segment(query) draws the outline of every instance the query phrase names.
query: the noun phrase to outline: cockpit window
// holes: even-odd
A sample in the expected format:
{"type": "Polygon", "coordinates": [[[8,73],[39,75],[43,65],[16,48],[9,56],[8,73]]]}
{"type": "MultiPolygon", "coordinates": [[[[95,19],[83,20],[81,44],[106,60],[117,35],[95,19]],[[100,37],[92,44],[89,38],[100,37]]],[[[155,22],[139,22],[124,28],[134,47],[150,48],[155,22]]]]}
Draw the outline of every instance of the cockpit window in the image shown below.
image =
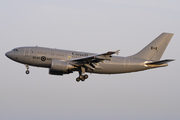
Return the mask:
{"type": "Polygon", "coordinates": [[[13,49],[12,51],[18,52],[18,49],[13,49]]]}

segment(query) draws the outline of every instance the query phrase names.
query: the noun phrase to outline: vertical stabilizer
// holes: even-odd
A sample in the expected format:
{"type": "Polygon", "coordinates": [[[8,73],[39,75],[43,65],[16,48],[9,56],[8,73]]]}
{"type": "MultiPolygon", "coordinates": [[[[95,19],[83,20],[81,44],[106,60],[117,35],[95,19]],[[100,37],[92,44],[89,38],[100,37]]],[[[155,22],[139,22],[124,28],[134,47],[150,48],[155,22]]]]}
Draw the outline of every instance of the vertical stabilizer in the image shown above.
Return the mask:
{"type": "Polygon", "coordinates": [[[128,57],[135,58],[149,60],[157,61],[160,60],[160,59],[163,54],[165,50],[173,35],[172,33],[163,33],[160,35],[154,40],[139,52],[136,54],[128,57]]]}

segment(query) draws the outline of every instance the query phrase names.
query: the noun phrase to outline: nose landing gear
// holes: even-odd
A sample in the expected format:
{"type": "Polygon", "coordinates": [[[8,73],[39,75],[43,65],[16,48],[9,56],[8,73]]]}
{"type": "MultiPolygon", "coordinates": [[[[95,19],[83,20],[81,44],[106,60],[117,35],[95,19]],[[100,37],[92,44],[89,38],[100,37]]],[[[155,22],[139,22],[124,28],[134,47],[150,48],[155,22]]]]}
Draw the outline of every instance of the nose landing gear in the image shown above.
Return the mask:
{"type": "Polygon", "coordinates": [[[29,74],[30,73],[29,70],[25,70],[27,71],[24,73],[29,74]]]}
{"type": "Polygon", "coordinates": [[[27,64],[26,67],[27,69],[25,73],[28,74],[30,73],[29,68],[29,66],[27,64]]]}

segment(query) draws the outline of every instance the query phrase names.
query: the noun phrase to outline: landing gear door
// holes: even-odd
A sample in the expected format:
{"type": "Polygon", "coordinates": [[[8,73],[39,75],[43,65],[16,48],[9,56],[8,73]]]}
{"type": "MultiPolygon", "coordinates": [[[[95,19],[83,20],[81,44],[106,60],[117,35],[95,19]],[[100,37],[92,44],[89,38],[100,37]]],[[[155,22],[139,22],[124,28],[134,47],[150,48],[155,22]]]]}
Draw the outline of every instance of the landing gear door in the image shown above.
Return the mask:
{"type": "Polygon", "coordinates": [[[24,56],[27,57],[29,57],[31,52],[31,49],[29,48],[25,48],[24,52],[24,56]]]}

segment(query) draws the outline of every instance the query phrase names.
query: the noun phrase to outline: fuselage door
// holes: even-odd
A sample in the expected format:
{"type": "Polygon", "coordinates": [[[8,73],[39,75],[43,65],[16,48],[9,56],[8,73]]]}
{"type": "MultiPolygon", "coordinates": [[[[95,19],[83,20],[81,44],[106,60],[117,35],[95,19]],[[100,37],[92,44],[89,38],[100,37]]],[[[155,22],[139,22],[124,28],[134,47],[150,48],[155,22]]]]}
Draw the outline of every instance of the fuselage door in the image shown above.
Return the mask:
{"type": "Polygon", "coordinates": [[[124,66],[125,68],[129,68],[130,66],[130,59],[126,59],[125,57],[124,62],[124,66]]]}
{"type": "Polygon", "coordinates": [[[28,56],[26,57],[30,56],[31,50],[30,48],[25,48],[24,52],[24,56],[28,56]]]}

